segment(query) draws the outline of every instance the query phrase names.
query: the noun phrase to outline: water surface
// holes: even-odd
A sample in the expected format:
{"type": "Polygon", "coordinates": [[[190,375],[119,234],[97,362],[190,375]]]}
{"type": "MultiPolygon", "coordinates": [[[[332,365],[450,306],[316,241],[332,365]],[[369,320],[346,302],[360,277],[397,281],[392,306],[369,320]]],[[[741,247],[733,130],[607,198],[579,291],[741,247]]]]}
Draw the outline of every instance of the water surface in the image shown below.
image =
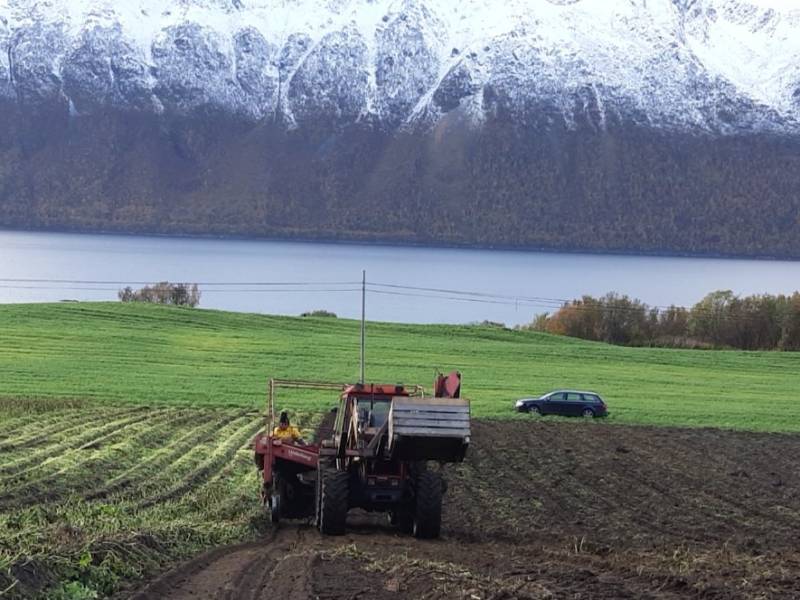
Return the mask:
{"type": "Polygon", "coordinates": [[[65,300],[114,300],[123,282],[187,281],[201,283],[201,307],[240,311],[294,315],[310,310],[325,309],[349,318],[360,314],[360,279],[364,268],[369,282],[431,289],[474,292],[485,296],[467,296],[450,292],[371,286],[367,298],[368,319],[401,322],[437,322],[460,323],[491,320],[513,325],[530,321],[535,314],[553,310],[560,300],[615,291],[641,299],[651,305],[691,305],[713,290],[730,289],[739,294],[788,293],[800,289],[800,262],[782,261],[552,253],[250,240],[236,240],[0,231],[0,302],[37,302],[65,300]],[[11,279],[68,280],[79,283],[15,281],[11,279]],[[272,286],[263,283],[293,284],[272,286]]]}

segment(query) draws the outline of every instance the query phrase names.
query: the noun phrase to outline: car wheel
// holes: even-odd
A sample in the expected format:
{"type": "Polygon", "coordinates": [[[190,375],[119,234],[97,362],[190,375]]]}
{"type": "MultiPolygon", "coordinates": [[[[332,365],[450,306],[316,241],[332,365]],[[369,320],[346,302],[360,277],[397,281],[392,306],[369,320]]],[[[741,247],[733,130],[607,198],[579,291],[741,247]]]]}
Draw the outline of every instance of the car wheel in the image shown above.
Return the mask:
{"type": "Polygon", "coordinates": [[[583,410],[582,415],[585,418],[594,418],[595,415],[593,410],[588,408],[587,408],[583,410]]]}
{"type": "Polygon", "coordinates": [[[535,416],[539,416],[541,413],[539,407],[535,405],[531,405],[533,406],[529,406],[527,410],[531,414],[535,416]]]}

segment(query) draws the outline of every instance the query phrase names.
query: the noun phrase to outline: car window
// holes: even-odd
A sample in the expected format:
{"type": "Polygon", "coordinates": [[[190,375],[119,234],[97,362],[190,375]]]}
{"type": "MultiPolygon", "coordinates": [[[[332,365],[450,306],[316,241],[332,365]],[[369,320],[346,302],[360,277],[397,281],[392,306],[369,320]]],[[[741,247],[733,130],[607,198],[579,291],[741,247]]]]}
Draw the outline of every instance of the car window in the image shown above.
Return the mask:
{"type": "Polygon", "coordinates": [[[569,402],[580,402],[581,400],[581,395],[577,393],[567,393],[566,396],[566,400],[569,402]]]}
{"type": "Polygon", "coordinates": [[[564,393],[554,393],[549,396],[548,399],[552,401],[563,401],[564,397],[564,393]]]}
{"type": "Polygon", "coordinates": [[[584,401],[592,403],[598,403],[600,402],[599,397],[593,394],[583,394],[584,401]]]}

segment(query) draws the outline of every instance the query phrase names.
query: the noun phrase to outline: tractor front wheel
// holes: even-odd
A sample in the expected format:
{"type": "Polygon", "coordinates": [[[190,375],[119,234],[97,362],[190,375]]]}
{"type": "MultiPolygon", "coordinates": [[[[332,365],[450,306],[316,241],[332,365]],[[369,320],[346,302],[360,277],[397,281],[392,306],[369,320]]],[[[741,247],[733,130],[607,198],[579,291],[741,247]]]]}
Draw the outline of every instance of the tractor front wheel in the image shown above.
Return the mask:
{"type": "Polygon", "coordinates": [[[416,483],[416,498],[413,525],[413,536],[420,539],[431,539],[439,537],[441,528],[443,485],[443,480],[440,474],[430,471],[420,473],[416,483]]]}
{"type": "Polygon", "coordinates": [[[349,506],[349,474],[345,471],[340,471],[334,468],[326,468],[317,474],[322,478],[319,503],[319,528],[322,533],[328,535],[343,535],[345,531],[346,518],[349,506]]]}

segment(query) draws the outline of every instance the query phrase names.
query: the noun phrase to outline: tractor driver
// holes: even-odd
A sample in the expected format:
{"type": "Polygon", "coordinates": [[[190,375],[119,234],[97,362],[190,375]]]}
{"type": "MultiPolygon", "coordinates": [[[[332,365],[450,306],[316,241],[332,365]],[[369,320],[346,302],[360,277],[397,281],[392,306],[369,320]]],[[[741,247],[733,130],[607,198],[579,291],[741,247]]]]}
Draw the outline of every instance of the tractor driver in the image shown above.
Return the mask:
{"type": "Polygon", "coordinates": [[[304,443],[297,427],[291,425],[289,419],[287,411],[282,411],[280,414],[278,426],[273,429],[273,438],[280,439],[284,441],[289,441],[302,444],[304,443]]]}

